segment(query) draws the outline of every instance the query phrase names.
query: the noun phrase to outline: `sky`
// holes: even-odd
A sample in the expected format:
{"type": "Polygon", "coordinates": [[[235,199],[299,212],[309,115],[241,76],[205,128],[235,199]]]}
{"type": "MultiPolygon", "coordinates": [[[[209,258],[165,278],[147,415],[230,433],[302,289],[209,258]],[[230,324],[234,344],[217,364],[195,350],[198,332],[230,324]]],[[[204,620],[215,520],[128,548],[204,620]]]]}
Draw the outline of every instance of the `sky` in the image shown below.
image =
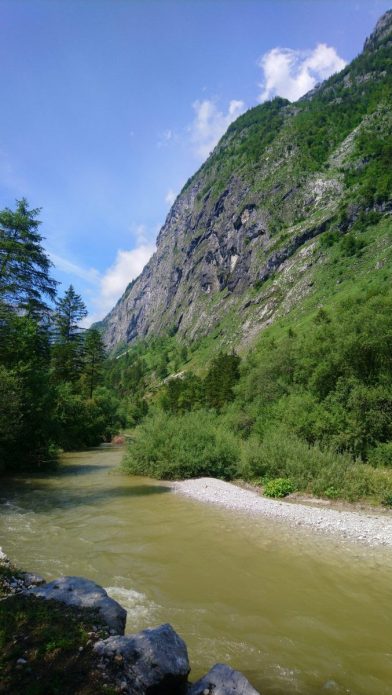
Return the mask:
{"type": "Polygon", "coordinates": [[[188,178],[199,168],[232,120],[248,109],[278,95],[294,100],[352,60],[362,49],[364,41],[379,18],[392,4],[384,0],[0,0],[0,209],[15,206],[15,200],[25,196],[32,208],[39,207],[44,247],[54,264],[53,275],[60,283],[60,297],[72,282],[89,309],[89,322],[102,318],[116,303],[128,283],[138,275],[154,251],[156,237],[175,198],[188,178]]]}

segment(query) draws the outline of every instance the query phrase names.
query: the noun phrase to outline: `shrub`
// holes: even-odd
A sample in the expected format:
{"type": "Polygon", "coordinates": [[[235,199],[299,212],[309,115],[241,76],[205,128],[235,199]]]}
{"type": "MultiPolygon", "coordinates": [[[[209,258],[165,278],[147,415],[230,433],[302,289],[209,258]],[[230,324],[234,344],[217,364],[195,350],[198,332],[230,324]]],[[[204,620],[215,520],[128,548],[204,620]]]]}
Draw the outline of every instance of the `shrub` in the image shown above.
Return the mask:
{"type": "MultiPolygon", "coordinates": [[[[240,474],[246,479],[289,477],[296,489],[311,489],[314,481],[324,472],[333,469],[334,465],[351,462],[350,458],[337,455],[332,452],[322,450],[316,445],[312,446],[294,434],[277,425],[276,429],[268,430],[261,441],[253,436],[243,444],[240,468],[240,474]]],[[[326,487],[333,485],[334,481],[328,479],[326,487]]]]}
{"type": "Polygon", "coordinates": [[[295,488],[290,479],[286,478],[277,478],[272,480],[265,484],[264,489],[264,495],[268,497],[279,498],[285,497],[294,491],[295,488]]]}
{"type": "Polygon", "coordinates": [[[392,466],[392,441],[387,443],[379,444],[376,448],[369,452],[368,461],[369,459],[369,464],[375,467],[382,466],[392,466]]]}
{"type": "Polygon", "coordinates": [[[175,416],[160,412],[153,413],[138,427],[123,464],[128,473],[164,479],[183,479],[204,476],[212,476],[222,478],[231,478],[236,475],[239,453],[239,445],[235,437],[220,423],[217,415],[211,412],[202,410],[175,416]]]}

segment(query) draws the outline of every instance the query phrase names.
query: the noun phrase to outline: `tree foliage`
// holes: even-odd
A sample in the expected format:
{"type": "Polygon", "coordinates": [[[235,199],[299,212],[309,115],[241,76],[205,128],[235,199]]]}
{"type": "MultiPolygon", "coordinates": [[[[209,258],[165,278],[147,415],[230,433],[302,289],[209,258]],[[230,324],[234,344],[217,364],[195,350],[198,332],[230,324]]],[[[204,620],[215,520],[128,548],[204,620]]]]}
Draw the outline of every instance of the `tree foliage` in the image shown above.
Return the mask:
{"type": "Polygon", "coordinates": [[[54,301],[57,283],[50,275],[51,263],[41,244],[43,238],[38,231],[40,223],[37,217],[41,209],[29,209],[27,201],[23,199],[16,201],[16,210],[6,208],[0,212],[0,302],[15,309],[24,310],[35,316],[40,316],[48,310],[47,301],[54,301]]]}
{"type": "Polygon", "coordinates": [[[56,282],[50,275],[51,264],[41,244],[42,238],[37,231],[40,223],[36,218],[40,210],[30,210],[26,200],[17,201],[15,212],[7,208],[0,213],[0,471],[12,471],[28,466],[45,466],[53,459],[56,448],[74,448],[98,443],[115,432],[119,424],[118,399],[109,390],[98,388],[102,381],[105,356],[100,334],[93,330],[82,333],[78,324],[86,315],[86,308],[82,299],[71,286],[62,298],[56,301],[56,312],[47,303],[55,301],[56,282]]]}

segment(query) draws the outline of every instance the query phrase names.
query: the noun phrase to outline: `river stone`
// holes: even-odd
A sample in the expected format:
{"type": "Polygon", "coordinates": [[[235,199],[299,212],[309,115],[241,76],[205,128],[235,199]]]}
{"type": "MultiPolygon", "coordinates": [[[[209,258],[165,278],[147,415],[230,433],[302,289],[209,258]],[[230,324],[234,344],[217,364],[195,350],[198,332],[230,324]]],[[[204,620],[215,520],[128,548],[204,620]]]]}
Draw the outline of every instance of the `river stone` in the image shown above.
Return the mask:
{"type": "Polygon", "coordinates": [[[94,582],[81,577],[72,577],[62,577],[42,586],[30,589],[29,593],[33,594],[38,597],[57,600],[68,605],[76,606],[80,608],[88,608],[97,610],[100,616],[105,623],[118,634],[124,635],[127,612],[119,603],[109,597],[106,591],[100,586],[94,582]]]}
{"type": "Polygon", "coordinates": [[[189,690],[189,695],[261,695],[250,684],[244,675],[225,664],[215,664],[208,673],[194,684],[189,690]]]}
{"type": "Polygon", "coordinates": [[[26,586],[30,587],[31,586],[40,586],[44,584],[45,584],[45,579],[40,575],[38,575],[34,573],[24,572],[22,576],[24,582],[26,586]]]}
{"type": "Polygon", "coordinates": [[[187,679],[190,669],[186,644],[168,623],[155,628],[148,628],[134,635],[118,636],[113,636],[95,643],[94,651],[103,657],[113,660],[120,655],[123,659],[124,674],[133,693],[140,695],[179,695],[186,692],[187,679]]]}

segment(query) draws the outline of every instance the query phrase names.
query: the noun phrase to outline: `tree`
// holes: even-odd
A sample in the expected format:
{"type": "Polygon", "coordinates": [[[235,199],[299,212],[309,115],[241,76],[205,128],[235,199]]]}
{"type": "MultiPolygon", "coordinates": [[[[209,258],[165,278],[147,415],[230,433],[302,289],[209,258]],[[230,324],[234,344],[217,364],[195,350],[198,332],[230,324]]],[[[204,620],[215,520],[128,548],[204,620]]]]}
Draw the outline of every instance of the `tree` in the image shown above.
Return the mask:
{"type": "Polygon", "coordinates": [[[63,298],[56,301],[56,312],[54,317],[55,329],[55,344],[53,348],[53,360],[54,374],[56,382],[63,381],[77,381],[81,375],[83,367],[83,339],[81,330],[78,324],[81,320],[87,316],[87,309],[80,295],[76,293],[72,285],[70,285],[63,298]]]}
{"type": "Polygon", "coordinates": [[[98,330],[91,328],[86,333],[84,339],[83,373],[82,380],[89,398],[91,399],[95,388],[101,383],[103,374],[103,366],[105,359],[105,349],[101,335],[98,330]]]}
{"type": "Polygon", "coordinates": [[[41,223],[37,218],[40,209],[29,209],[26,199],[16,200],[16,207],[15,211],[6,208],[0,212],[0,303],[6,308],[24,310],[33,316],[41,317],[48,312],[47,299],[53,301],[55,297],[57,282],[49,276],[50,270],[52,265],[41,244],[43,238],[38,232],[38,228],[41,223]]]}
{"type": "Polygon", "coordinates": [[[55,321],[58,333],[60,339],[66,342],[71,341],[77,341],[80,336],[80,329],[78,325],[81,320],[86,317],[88,313],[85,305],[80,295],[76,293],[72,285],[70,285],[63,298],[56,301],[57,310],[55,316],[55,321]]]}
{"type": "Polygon", "coordinates": [[[33,464],[42,465],[50,456],[50,447],[52,439],[52,422],[51,413],[53,393],[49,383],[49,344],[46,318],[51,314],[46,301],[54,301],[57,282],[50,277],[51,263],[41,244],[43,238],[38,232],[39,222],[37,218],[40,209],[29,209],[27,200],[16,201],[15,211],[6,208],[0,212],[0,393],[2,404],[0,411],[0,457],[5,470],[33,464]]]}
{"type": "Polygon", "coordinates": [[[47,334],[38,321],[29,316],[10,312],[9,317],[1,332],[0,351],[0,398],[2,402],[0,409],[0,458],[6,469],[15,469],[29,465],[43,465],[50,457],[50,450],[53,439],[53,416],[54,391],[49,382],[49,346],[47,334]]]}
{"type": "Polygon", "coordinates": [[[239,379],[240,375],[239,367],[240,363],[240,357],[234,352],[227,354],[220,352],[212,361],[205,379],[205,390],[206,402],[209,406],[219,410],[226,402],[233,400],[234,396],[233,387],[239,379]]]}

